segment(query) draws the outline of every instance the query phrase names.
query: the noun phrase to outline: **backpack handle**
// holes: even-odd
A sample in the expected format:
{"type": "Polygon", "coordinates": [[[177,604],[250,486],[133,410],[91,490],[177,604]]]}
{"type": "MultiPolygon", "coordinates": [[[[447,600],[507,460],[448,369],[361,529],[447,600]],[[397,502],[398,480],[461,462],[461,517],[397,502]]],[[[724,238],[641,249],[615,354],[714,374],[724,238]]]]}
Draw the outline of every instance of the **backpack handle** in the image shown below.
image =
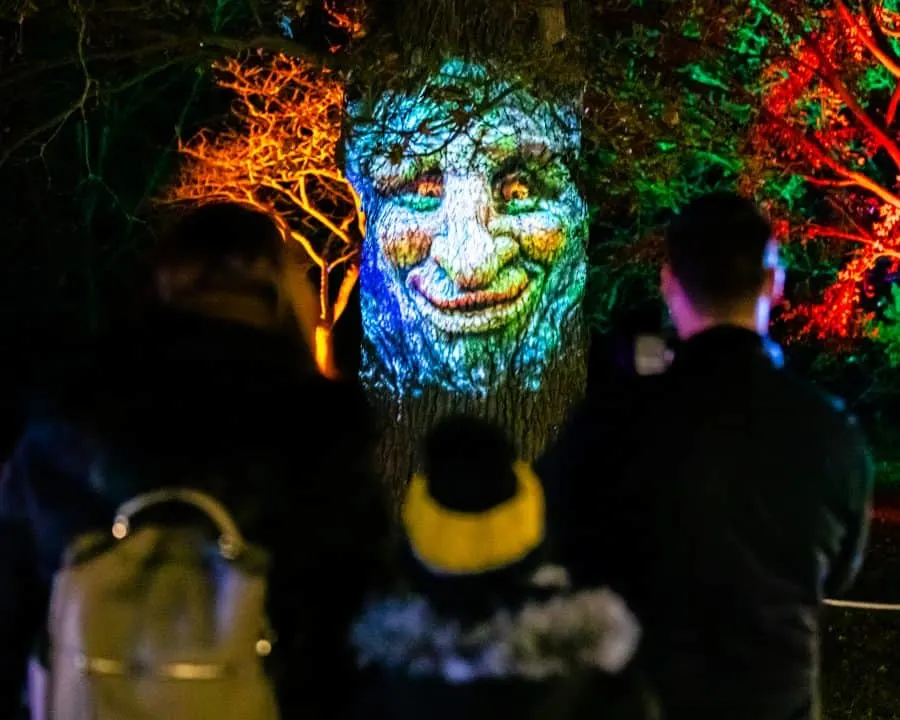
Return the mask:
{"type": "Polygon", "coordinates": [[[113,536],[118,540],[124,539],[130,532],[132,519],[136,515],[154,506],[172,502],[190,505],[202,512],[213,521],[220,533],[219,548],[221,555],[228,560],[234,560],[245,549],[245,542],[237,525],[223,505],[211,497],[199,491],[185,488],[170,488],[157,490],[136,497],[121,505],[117,511],[112,530],[113,536]]]}

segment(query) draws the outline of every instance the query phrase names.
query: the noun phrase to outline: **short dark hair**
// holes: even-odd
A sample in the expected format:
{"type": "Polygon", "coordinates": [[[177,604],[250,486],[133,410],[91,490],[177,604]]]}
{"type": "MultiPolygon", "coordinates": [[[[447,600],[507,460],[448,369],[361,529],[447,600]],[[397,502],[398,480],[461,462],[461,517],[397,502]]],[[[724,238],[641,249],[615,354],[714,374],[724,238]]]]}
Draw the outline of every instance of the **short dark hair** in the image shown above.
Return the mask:
{"type": "Polygon", "coordinates": [[[753,202],[735,193],[717,192],[696,198],[684,207],[669,224],[665,236],[667,261],[673,273],[692,300],[705,311],[726,311],[754,297],[762,287],[765,277],[765,254],[772,235],[772,226],[753,202]]]}
{"type": "Polygon", "coordinates": [[[153,264],[158,269],[184,264],[195,264],[213,270],[235,260],[250,264],[264,258],[277,267],[281,266],[284,258],[285,245],[275,223],[265,214],[234,203],[213,203],[190,210],[180,218],[158,245],[153,264]]]}

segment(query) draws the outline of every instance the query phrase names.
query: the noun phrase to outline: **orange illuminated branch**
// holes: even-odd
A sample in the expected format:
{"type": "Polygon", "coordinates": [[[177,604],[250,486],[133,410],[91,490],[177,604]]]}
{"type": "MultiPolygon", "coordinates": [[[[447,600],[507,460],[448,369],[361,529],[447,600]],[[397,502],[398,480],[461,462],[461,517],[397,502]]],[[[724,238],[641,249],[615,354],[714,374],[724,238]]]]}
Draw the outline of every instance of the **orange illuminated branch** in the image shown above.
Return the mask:
{"type": "MultiPolygon", "coordinates": [[[[329,22],[332,26],[343,30],[352,38],[360,37],[364,32],[364,27],[362,21],[358,16],[359,12],[343,12],[338,10],[335,3],[324,0],[323,6],[328,17],[329,22]]],[[[354,10],[359,10],[359,7],[355,7],[354,10]]]]}
{"type": "Polygon", "coordinates": [[[895,207],[900,208],[900,198],[869,178],[862,174],[841,169],[839,172],[842,174],[846,172],[845,179],[841,180],[834,180],[812,177],[814,176],[803,176],[803,179],[812,184],[826,187],[847,187],[852,186],[867,190],[878,196],[887,203],[895,207]]]}
{"type": "Polygon", "coordinates": [[[859,39],[878,61],[886,69],[895,77],[900,78],[900,65],[879,47],[874,38],[872,28],[866,16],[862,12],[858,19],[850,11],[842,0],[836,0],[836,5],[841,18],[848,27],[857,34],[859,39]]]}
{"type": "MultiPolygon", "coordinates": [[[[800,223],[794,236],[802,242],[816,241],[816,257],[837,267],[835,278],[818,301],[806,297],[786,308],[785,319],[800,321],[799,334],[844,341],[871,332],[872,313],[864,310],[864,298],[874,295],[873,279],[883,275],[872,271],[882,267],[889,273],[900,267],[900,146],[891,127],[900,109],[900,60],[891,49],[878,44],[876,33],[869,18],[849,9],[846,0],[836,0],[832,10],[815,11],[800,2],[794,8],[801,13],[820,12],[817,28],[774,60],[767,70],[762,109],[754,138],[754,148],[780,173],[792,173],[821,191],[832,210],[823,223],[800,223]],[[873,102],[859,76],[873,69],[884,69],[895,80],[883,119],[870,111],[881,102],[873,102]]],[[[876,19],[881,26],[885,20],[876,13],[876,19]]]]}
{"type": "Polygon", "coordinates": [[[892,95],[886,115],[885,121],[887,126],[890,127],[895,121],[898,109],[900,106],[900,84],[899,82],[892,95]]]}
{"type": "Polygon", "coordinates": [[[878,24],[879,30],[886,38],[900,38],[900,15],[896,12],[887,10],[884,6],[883,2],[875,5],[873,9],[876,21],[878,24]],[[888,24],[892,25],[889,29],[888,24]]]}
{"type": "Polygon", "coordinates": [[[854,186],[867,190],[893,206],[900,209],[900,197],[876,182],[863,173],[851,170],[837,161],[823,148],[812,141],[805,135],[779,117],[769,117],[770,121],[781,125],[784,132],[788,134],[801,150],[805,151],[810,160],[817,161],[839,176],[840,180],[826,179],[805,175],[804,179],[811,183],[826,186],[838,187],[845,186],[854,186]]]}
{"type": "MultiPolygon", "coordinates": [[[[844,103],[847,108],[891,157],[896,166],[900,167],[900,147],[871,117],[857,101],[849,90],[832,64],[822,51],[817,41],[811,41],[810,45],[820,62],[820,70],[827,80],[831,87],[844,103]]],[[[857,35],[863,35],[860,31],[857,35]]]]}
{"type": "Polygon", "coordinates": [[[360,270],[358,263],[347,267],[338,292],[333,308],[334,322],[339,320],[347,306],[354,287],[358,279],[360,270]]]}
{"type": "Polygon", "coordinates": [[[344,96],[341,81],[325,70],[315,69],[295,58],[279,55],[262,59],[243,60],[231,57],[216,65],[219,85],[234,92],[232,115],[236,123],[216,133],[202,132],[179,148],[186,160],[178,182],[170,191],[168,201],[203,203],[232,201],[264,212],[274,220],[285,239],[298,243],[319,273],[319,304],[315,354],[323,373],[334,375],[332,343],[333,326],[343,313],[358,277],[359,252],[365,228],[360,199],[337,165],[344,96]],[[341,277],[336,297],[332,297],[330,279],[334,273],[341,277]]]}
{"type": "Polygon", "coordinates": [[[815,225],[809,225],[804,228],[808,237],[828,237],[845,240],[870,248],[876,253],[879,258],[886,257],[900,260],[900,250],[885,247],[884,243],[860,233],[848,232],[825,226],[815,225]]]}

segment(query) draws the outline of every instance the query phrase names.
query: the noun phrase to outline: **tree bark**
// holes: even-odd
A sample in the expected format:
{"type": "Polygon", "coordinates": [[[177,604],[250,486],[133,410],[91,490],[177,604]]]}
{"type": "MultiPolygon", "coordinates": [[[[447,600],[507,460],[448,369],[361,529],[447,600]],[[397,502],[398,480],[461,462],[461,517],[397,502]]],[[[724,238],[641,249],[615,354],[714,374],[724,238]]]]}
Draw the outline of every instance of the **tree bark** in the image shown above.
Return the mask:
{"type": "Polygon", "coordinates": [[[373,387],[367,388],[379,425],[380,439],[377,455],[379,466],[394,501],[394,508],[399,509],[406,483],[422,462],[421,451],[422,442],[429,430],[443,418],[456,414],[469,414],[495,422],[506,430],[515,443],[521,459],[528,461],[536,459],[554,438],[573,403],[583,396],[587,379],[587,334],[580,310],[557,356],[548,367],[540,390],[534,392],[513,381],[484,397],[451,393],[436,386],[415,397],[390,394],[373,387]]]}
{"type": "Polygon", "coordinates": [[[360,284],[364,328],[362,376],[381,427],[379,458],[383,475],[398,502],[410,476],[419,467],[422,441],[434,424],[450,414],[470,414],[496,423],[508,432],[523,460],[533,461],[552,440],[573,402],[585,392],[587,371],[587,335],[580,307],[586,273],[586,209],[569,162],[580,149],[580,113],[571,111],[577,91],[559,90],[560,100],[538,100],[531,95],[532,77],[505,92],[492,85],[492,73],[522,81],[516,68],[539,53],[559,59],[565,54],[566,4],[563,0],[533,0],[510,7],[484,0],[418,0],[414,3],[394,2],[382,18],[399,38],[411,27],[429,26],[431,45],[441,56],[442,75],[429,77],[423,103],[413,90],[380,115],[377,93],[371,108],[380,125],[361,130],[352,111],[347,150],[348,175],[362,198],[367,220],[360,284]],[[521,298],[524,314],[512,322],[487,318],[498,317],[521,298]],[[503,139],[487,151],[478,140],[486,129],[501,133],[503,139]],[[546,157],[535,161],[536,138],[546,138],[546,157]],[[433,116],[416,114],[433,102],[445,108],[433,116]],[[473,58],[504,57],[503,70],[473,58]],[[524,287],[531,288],[540,298],[527,306],[524,287]],[[383,148],[368,135],[393,138],[383,148]],[[417,157],[419,140],[432,150],[417,157]],[[370,163],[373,151],[381,162],[370,163]]]}

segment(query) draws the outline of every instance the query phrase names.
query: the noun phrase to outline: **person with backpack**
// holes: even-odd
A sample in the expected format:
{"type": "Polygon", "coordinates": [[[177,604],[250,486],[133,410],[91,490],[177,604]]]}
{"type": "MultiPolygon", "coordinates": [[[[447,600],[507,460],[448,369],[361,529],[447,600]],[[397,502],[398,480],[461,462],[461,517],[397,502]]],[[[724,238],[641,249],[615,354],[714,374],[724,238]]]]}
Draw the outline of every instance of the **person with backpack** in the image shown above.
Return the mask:
{"type": "Polygon", "coordinates": [[[426,438],[424,472],[411,478],[402,509],[403,539],[402,585],[394,592],[371,603],[353,626],[352,636],[360,664],[376,677],[375,690],[357,714],[361,718],[453,720],[507,717],[560,720],[594,717],[647,719],[654,716],[651,699],[627,669],[640,639],[640,628],[621,598],[604,587],[571,591],[565,569],[547,562],[544,497],[540,482],[528,464],[518,460],[511,442],[499,428],[475,418],[459,416],[443,420],[426,438]]]}
{"type": "Polygon", "coordinates": [[[87,453],[68,480],[101,508],[88,519],[88,500],[52,513],[55,490],[45,477],[33,478],[13,462],[0,487],[0,533],[14,522],[33,547],[0,549],[0,578],[30,567],[29,595],[10,590],[9,615],[0,616],[0,636],[20,639],[0,646],[0,663],[21,673],[31,649],[31,706],[35,718],[215,717],[219,718],[342,717],[341,703],[351,703],[356,675],[346,636],[349,622],[384,569],[390,517],[372,463],[374,428],[361,390],[350,382],[329,380],[318,373],[308,344],[311,333],[287,287],[289,252],[269,219],[235,206],[206,206],[186,216],[159,251],[155,276],[160,304],[141,321],[97,342],[79,375],[54,406],[56,424],[73,428],[87,453]],[[344,572],[324,586],[320,579],[338,565],[344,572]],[[338,697],[324,688],[337,681],[347,690],[338,697]],[[34,563],[34,549],[50,562],[34,563]]]}
{"type": "Polygon", "coordinates": [[[590,396],[573,411],[555,444],[537,464],[556,499],[552,533],[560,561],[569,565],[576,587],[607,583],[629,602],[646,631],[637,662],[658,692],[667,718],[674,720],[814,720],[819,718],[818,635],[822,599],[844,591],[859,569],[867,533],[873,478],[872,458],[860,427],[841,402],[787,373],[779,349],[767,338],[771,306],[779,299],[784,278],[771,225],[751,202],[732,193],[715,193],[691,201],[668,226],[661,290],[680,339],[671,365],[664,373],[638,377],[590,396]]]}

